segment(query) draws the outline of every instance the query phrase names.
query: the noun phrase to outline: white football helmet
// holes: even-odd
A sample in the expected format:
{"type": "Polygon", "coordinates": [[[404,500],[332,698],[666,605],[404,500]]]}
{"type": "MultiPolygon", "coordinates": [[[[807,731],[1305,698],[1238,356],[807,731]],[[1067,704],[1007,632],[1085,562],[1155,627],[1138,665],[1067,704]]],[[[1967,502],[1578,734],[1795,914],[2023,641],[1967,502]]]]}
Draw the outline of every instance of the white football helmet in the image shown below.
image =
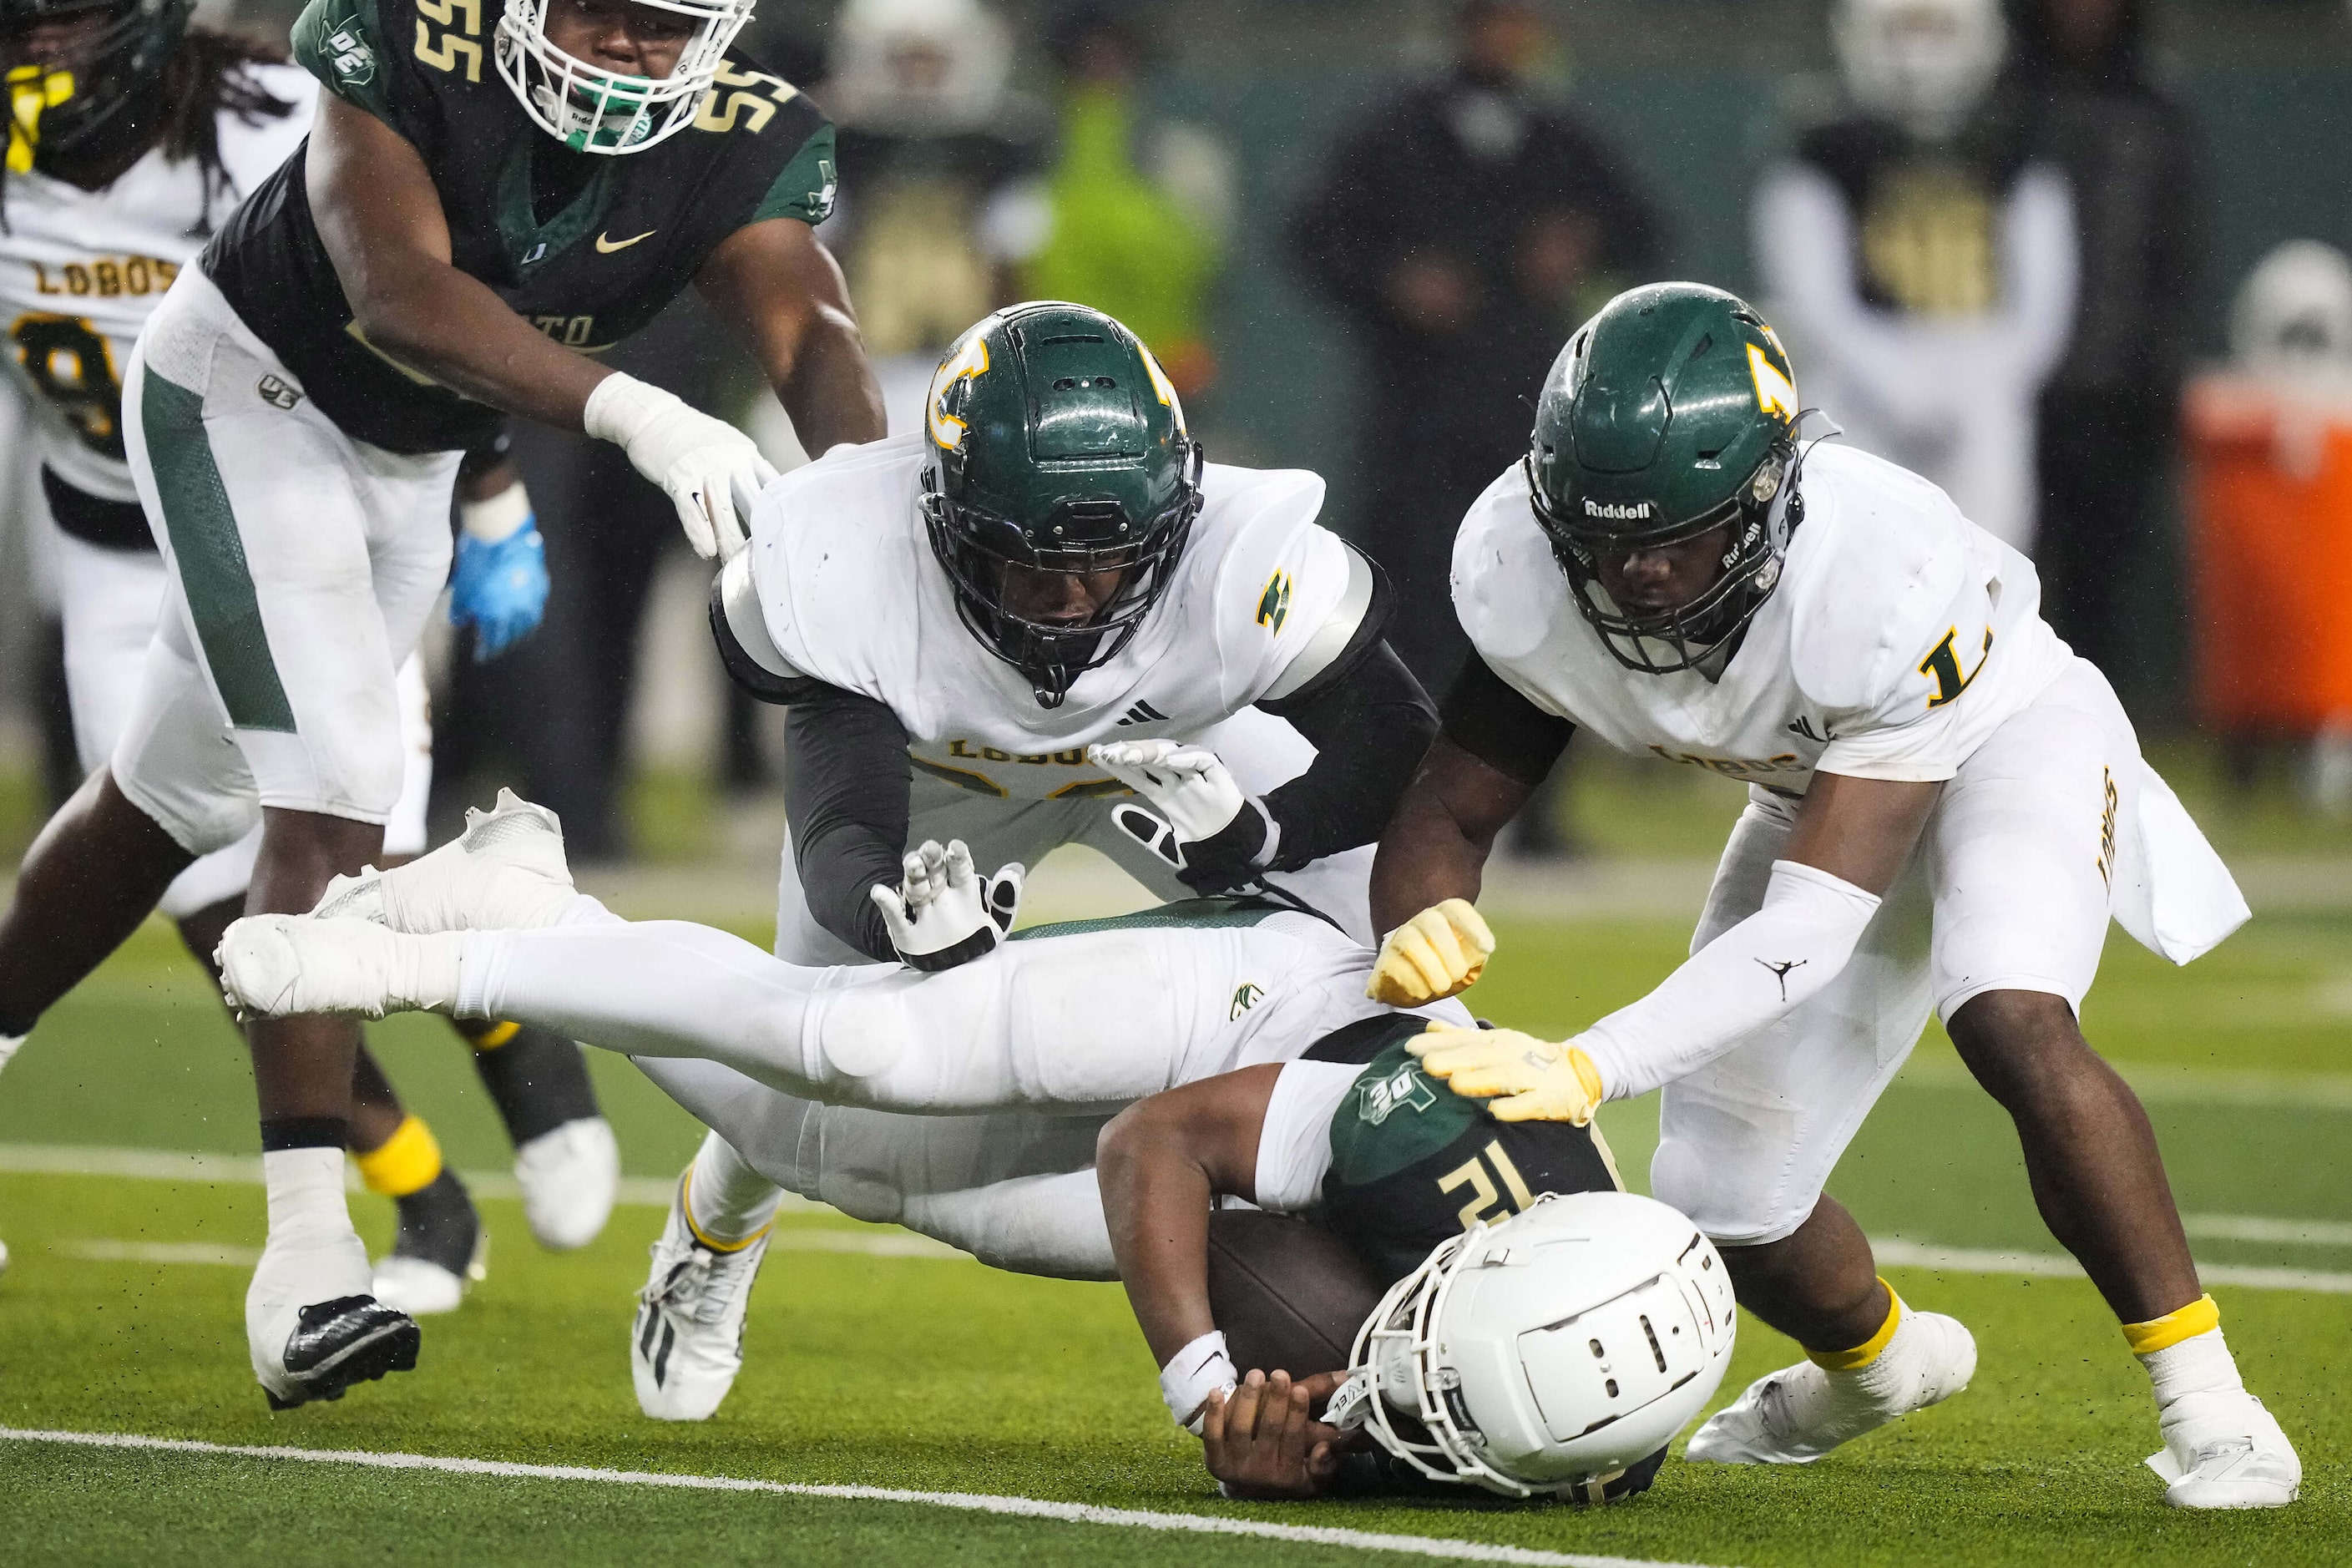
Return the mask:
{"type": "Polygon", "coordinates": [[[2245,279],[2233,304],[2229,329],[2232,356],[2243,368],[2259,373],[2340,375],[2352,371],[2352,260],[2334,247],[2315,240],[2300,239],[2284,242],[2271,251],[2245,279]]]}
{"type": "Polygon", "coordinates": [[[1514,1497],[1598,1495],[1600,1484],[1665,1444],[1701,1410],[1718,1385],[1732,1354],[1736,1320],[1733,1287],[1717,1251],[1680,1212],[1644,1196],[1602,1192],[1544,1195],[1524,1212],[1442,1243],[1419,1268],[1392,1286],[1355,1339],[1348,1380],[1331,1400],[1326,1418],[1345,1429],[1366,1426],[1378,1444],[1429,1477],[1514,1497]]]}
{"type": "Polygon", "coordinates": [[[2005,53],[2007,34],[1998,0],[1839,0],[1832,18],[1832,41],[1849,91],[1863,108],[1895,121],[1923,141],[1948,140],[1967,121],[1997,74],[2005,53]]]}
{"type": "Polygon", "coordinates": [[[544,32],[549,0],[508,0],[493,37],[497,68],[535,123],[573,150],[614,155],[646,150],[691,124],[705,96],[711,89],[726,51],[753,12],[753,0],[635,0],[632,2],[695,20],[697,25],[668,77],[657,79],[615,72],[583,61],[556,47],[544,32]]]}

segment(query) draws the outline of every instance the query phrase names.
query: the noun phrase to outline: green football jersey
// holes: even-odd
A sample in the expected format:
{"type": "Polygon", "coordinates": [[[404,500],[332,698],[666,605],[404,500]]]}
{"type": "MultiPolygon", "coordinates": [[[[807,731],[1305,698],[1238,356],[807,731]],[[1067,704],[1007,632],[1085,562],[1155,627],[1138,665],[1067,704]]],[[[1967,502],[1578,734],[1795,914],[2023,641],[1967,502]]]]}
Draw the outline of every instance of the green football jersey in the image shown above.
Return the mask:
{"type": "MultiPolygon", "coordinates": [[[[714,249],[741,226],[779,216],[814,225],[829,215],[835,193],[833,128],[796,88],[731,50],[691,127],[644,151],[616,156],[573,153],[532,122],[497,70],[491,55],[497,12],[486,0],[310,0],[293,28],[293,56],[332,93],[380,118],[418,150],[441,197],[455,267],[481,281],[530,324],[569,348],[597,353],[646,325],[692,280],[714,249]]],[[[494,432],[500,416],[384,357],[360,336],[310,210],[306,186],[307,143],[247,198],[205,251],[201,264],[247,325],[279,355],[314,401],[348,435],[395,452],[470,449],[494,432]]]]}
{"type": "MultiPolygon", "coordinates": [[[[1360,1041],[1373,1055],[1330,1121],[1331,1163],[1322,1189],[1324,1222],[1365,1260],[1385,1287],[1419,1267],[1439,1243],[1483,1220],[1496,1220],[1528,1207],[1541,1194],[1616,1190],[1622,1186],[1598,1129],[1549,1121],[1505,1122],[1493,1118],[1485,1100],[1456,1095],[1444,1082],[1423,1072],[1403,1042],[1427,1028],[1426,1019],[1407,1015],[1380,1021],[1381,1031],[1360,1041]]],[[[1309,1057],[1339,1060],[1318,1047],[1309,1057]]]]}

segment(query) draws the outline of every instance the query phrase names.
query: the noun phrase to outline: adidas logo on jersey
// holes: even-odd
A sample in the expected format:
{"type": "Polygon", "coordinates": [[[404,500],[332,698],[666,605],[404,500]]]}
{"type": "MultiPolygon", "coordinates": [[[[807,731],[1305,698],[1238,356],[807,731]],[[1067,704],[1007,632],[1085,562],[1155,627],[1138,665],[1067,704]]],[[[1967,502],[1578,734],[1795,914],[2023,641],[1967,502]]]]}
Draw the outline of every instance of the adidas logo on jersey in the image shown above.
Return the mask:
{"type": "Polygon", "coordinates": [[[1165,721],[1169,716],[1153,708],[1149,702],[1139,700],[1115,722],[1119,726],[1165,721]]]}
{"type": "Polygon", "coordinates": [[[1598,502],[1587,497],[1581,503],[1585,517],[1604,521],[1649,521],[1655,513],[1654,504],[1646,501],[1629,503],[1598,502]]]}

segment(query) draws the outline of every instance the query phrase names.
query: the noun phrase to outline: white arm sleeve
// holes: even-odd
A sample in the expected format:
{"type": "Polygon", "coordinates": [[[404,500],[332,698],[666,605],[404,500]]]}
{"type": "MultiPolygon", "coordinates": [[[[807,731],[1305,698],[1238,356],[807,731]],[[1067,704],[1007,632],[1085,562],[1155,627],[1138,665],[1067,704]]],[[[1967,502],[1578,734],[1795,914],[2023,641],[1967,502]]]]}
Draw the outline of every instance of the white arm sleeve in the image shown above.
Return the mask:
{"type": "Polygon", "coordinates": [[[1778,859],[1761,908],[1693,955],[1645,998],[1605,1017],[1577,1039],[1600,1071],[1607,1100],[1636,1097],[1685,1076],[1814,995],[1842,971],[1882,900],[1816,867],[1778,859]]]}
{"type": "Polygon", "coordinates": [[[1332,1119],[1364,1069],[1358,1065],[1304,1060],[1286,1063],[1278,1076],[1265,1111],[1256,1161],[1255,1202],[1262,1209],[1284,1213],[1297,1213],[1320,1206],[1323,1182],[1331,1163],[1330,1129],[1332,1119]]]}

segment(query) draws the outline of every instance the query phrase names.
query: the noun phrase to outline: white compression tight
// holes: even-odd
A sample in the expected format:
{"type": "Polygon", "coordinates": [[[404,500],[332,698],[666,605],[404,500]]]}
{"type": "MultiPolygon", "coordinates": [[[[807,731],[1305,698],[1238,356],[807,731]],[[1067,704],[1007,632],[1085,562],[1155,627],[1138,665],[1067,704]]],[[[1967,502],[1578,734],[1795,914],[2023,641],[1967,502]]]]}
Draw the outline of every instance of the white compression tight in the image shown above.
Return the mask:
{"type": "Polygon", "coordinates": [[[558,926],[535,931],[468,932],[463,944],[457,1015],[517,1020],[629,1056],[707,1058],[793,1095],[880,1110],[946,1115],[1029,1107],[1073,1113],[1104,1110],[1255,1060],[1284,1058],[1332,1026],[1333,992],[1360,989],[1356,950],[1304,918],[1247,926],[1117,929],[1017,942],[953,971],[927,974],[878,964],[817,969],[791,965],[726,932],[681,921],[623,922],[583,896],[558,926]],[[1234,1002],[1246,988],[1260,999],[1245,1009],[1234,1002]]]}
{"type": "MultiPolygon", "coordinates": [[[[1058,1278],[1101,1280],[1117,1278],[1092,1163],[1101,1118],[1012,1112],[985,1116],[908,1116],[817,1103],[780,1092],[715,1062],[695,1058],[639,1058],[635,1064],[678,1103],[712,1129],[710,1139],[779,1186],[867,1221],[900,1224],[1004,1269],[1058,1278]]],[[[739,1181],[732,1206],[747,1214],[773,1203],[739,1181]]],[[[698,1223],[709,1218],[698,1201],[698,1223]]]]}

